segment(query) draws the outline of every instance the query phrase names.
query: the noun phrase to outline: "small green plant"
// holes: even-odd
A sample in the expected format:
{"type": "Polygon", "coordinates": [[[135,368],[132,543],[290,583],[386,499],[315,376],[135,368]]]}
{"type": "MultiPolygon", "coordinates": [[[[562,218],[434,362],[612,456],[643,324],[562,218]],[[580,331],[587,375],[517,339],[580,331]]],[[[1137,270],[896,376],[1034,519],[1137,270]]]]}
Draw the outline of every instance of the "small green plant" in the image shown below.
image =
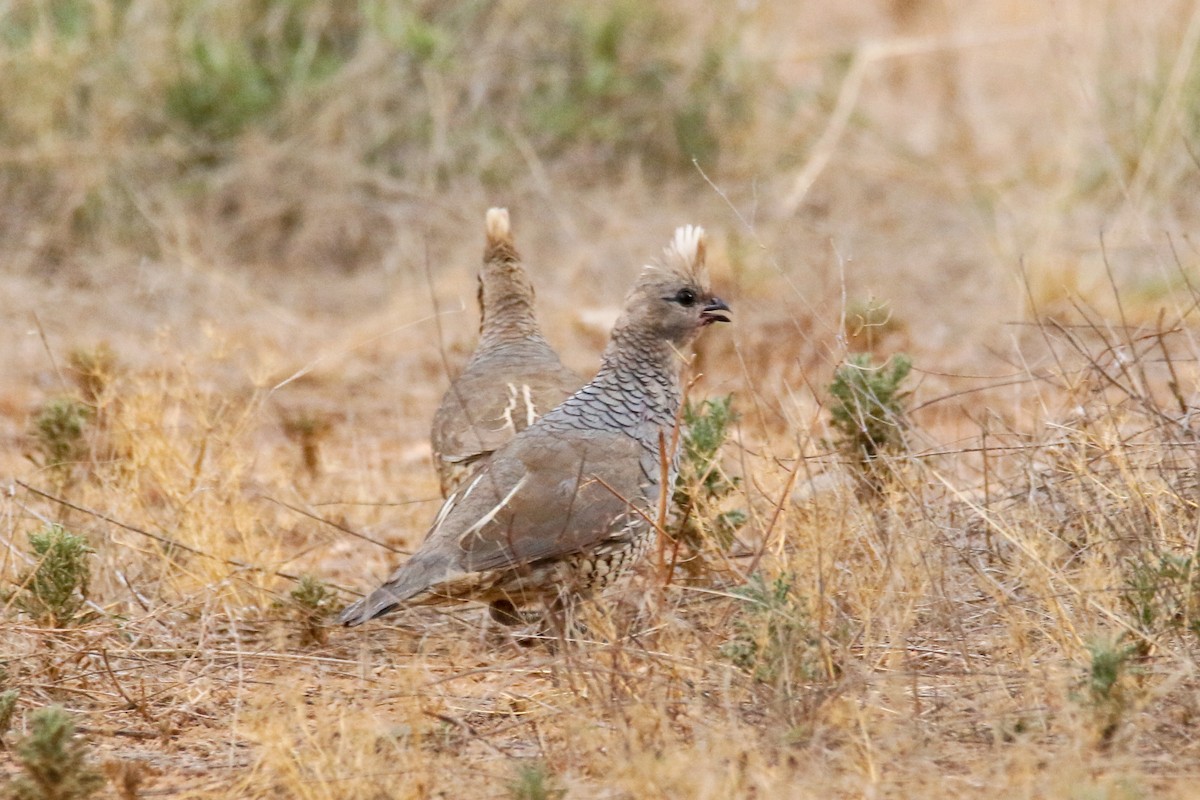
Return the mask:
{"type": "Polygon", "coordinates": [[[302,646],[324,644],[327,636],[324,622],[326,618],[335,607],[336,596],[326,583],[310,575],[303,575],[298,583],[289,594],[290,603],[295,619],[299,626],[302,646]]]}
{"type": "Polygon", "coordinates": [[[553,777],[542,763],[535,762],[519,765],[515,779],[509,785],[509,796],[514,800],[548,800],[565,796],[566,792],[553,786],[553,777]]]}
{"type": "Polygon", "coordinates": [[[717,506],[739,488],[740,479],[727,477],[718,464],[720,451],[738,417],[732,406],[732,394],[721,398],[707,399],[698,405],[688,402],[683,409],[682,457],[673,500],[679,512],[676,529],[671,531],[673,538],[681,539],[696,551],[700,551],[705,541],[711,539],[726,547],[733,535],[746,521],[746,513],[740,509],[716,511],[717,506]]]}
{"type": "Polygon", "coordinates": [[[534,137],[552,154],[578,149],[598,154],[606,160],[632,158],[663,172],[681,168],[691,172],[693,159],[710,166],[719,156],[722,136],[742,126],[753,110],[752,90],[766,75],[750,76],[748,66],[735,57],[737,48],[732,25],[705,34],[695,45],[702,54],[695,65],[686,65],[671,53],[670,32],[681,27],[664,7],[627,0],[604,4],[568,3],[546,16],[553,33],[542,42],[536,57],[554,68],[539,70],[532,90],[523,101],[525,119],[530,121],[534,137]]]}
{"type": "Polygon", "coordinates": [[[720,653],[737,666],[747,671],[757,680],[789,690],[796,682],[812,681],[824,676],[819,638],[812,626],[802,599],[795,595],[790,577],[780,575],[769,586],[761,574],[756,574],[743,586],[732,593],[743,601],[741,612],[734,624],[735,637],[721,647],[720,653]]]}
{"type": "Polygon", "coordinates": [[[165,107],[171,116],[184,122],[197,131],[216,139],[232,138],[249,124],[274,109],[279,99],[279,91],[266,70],[240,43],[219,44],[197,41],[186,55],[187,73],[167,89],[165,107]]]}
{"type": "Polygon", "coordinates": [[[902,384],[911,371],[912,363],[908,356],[900,353],[891,359],[890,365],[875,366],[867,354],[852,355],[836,372],[828,390],[833,399],[831,407],[832,424],[836,434],[834,446],[868,470],[879,455],[901,450],[903,446],[904,413],[908,392],[902,390],[902,384]]]}
{"type": "Polygon", "coordinates": [[[75,737],[75,726],[69,714],[60,707],[52,706],[33,712],[29,718],[30,732],[15,748],[23,773],[12,781],[8,788],[13,800],[78,800],[92,796],[104,783],[103,777],[89,765],[85,743],[75,737]]]}
{"type": "Polygon", "coordinates": [[[42,466],[65,472],[69,471],[71,464],[80,460],[86,455],[85,431],[92,411],[86,404],[69,397],[59,397],[50,400],[43,405],[34,416],[32,430],[41,459],[42,466]]]}
{"type": "Polygon", "coordinates": [[[51,524],[29,535],[30,551],[36,566],[20,578],[14,602],[17,608],[32,617],[37,623],[57,628],[65,627],[79,620],[79,614],[84,605],[90,578],[89,555],[93,552],[83,537],[73,534],[56,524],[51,524]]]}
{"type": "Polygon", "coordinates": [[[1130,671],[1129,662],[1137,651],[1137,646],[1121,644],[1120,640],[1097,639],[1087,645],[1089,661],[1079,698],[1094,713],[1099,739],[1103,743],[1110,741],[1118,729],[1122,719],[1132,703],[1130,682],[1127,677],[1130,671]]]}
{"type": "Polygon", "coordinates": [[[223,8],[184,12],[193,16],[180,28],[190,33],[181,39],[178,52],[179,76],[166,90],[166,113],[213,142],[235,138],[241,131],[270,117],[288,94],[326,79],[340,69],[352,48],[356,32],[353,23],[339,15],[324,15],[312,3],[302,0],[283,4],[237,4],[223,8]]]}
{"type": "Polygon", "coordinates": [[[41,7],[33,5],[18,5],[5,9],[4,25],[0,27],[0,43],[10,48],[27,48],[38,35],[59,40],[57,44],[83,37],[89,33],[94,23],[94,10],[86,0],[58,0],[41,7]]]}
{"type": "Polygon", "coordinates": [[[1196,569],[1193,555],[1179,555],[1167,552],[1159,554],[1157,560],[1131,562],[1128,567],[1122,599],[1140,629],[1149,634],[1156,634],[1163,631],[1187,631],[1196,636],[1200,636],[1200,569],[1196,569]]]}
{"type": "Polygon", "coordinates": [[[1090,665],[1087,682],[1088,695],[1093,702],[1099,704],[1107,704],[1115,702],[1117,698],[1117,687],[1128,658],[1132,653],[1132,649],[1128,647],[1121,647],[1115,642],[1098,640],[1089,644],[1087,648],[1090,656],[1090,665]]]}
{"type": "Polygon", "coordinates": [[[0,749],[4,748],[4,738],[10,729],[15,710],[18,697],[18,692],[15,690],[8,690],[0,693],[0,749]]]}

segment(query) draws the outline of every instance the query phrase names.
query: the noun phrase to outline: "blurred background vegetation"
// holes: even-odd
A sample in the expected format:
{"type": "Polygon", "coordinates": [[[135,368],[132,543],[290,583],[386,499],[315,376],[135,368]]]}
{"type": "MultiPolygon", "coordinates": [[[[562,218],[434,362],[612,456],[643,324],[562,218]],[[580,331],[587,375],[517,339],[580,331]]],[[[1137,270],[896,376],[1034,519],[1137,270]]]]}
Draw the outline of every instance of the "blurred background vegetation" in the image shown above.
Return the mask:
{"type": "Polygon", "coordinates": [[[889,171],[925,171],[926,180],[951,177],[981,222],[1004,236],[1013,204],[1027,206],[1030,185],[1046,190],[1035,211],[1072,211],[1082,199],[1104,213],[1125,200],[1161,199],[1174,213],[1195,212],[1200,95],[1196,16],[1189,2],[1070,4],[1056,10],[1008,0],[962,10],[933,0],[882,0],[849,8],[742,0],[587,3],[297,0],[146,2],[142,0],[14,0],[0,6],[0,227],[4,265],[54,270],[89,249],[117,247],[147,256],[194,250],[219,263],[303,265],[349,269],[377,259],[389,238],[389,205],[449,196],[462,186],[501,191],[532,184],[562,190],[640,180],[703,186],[697,165],[719,182],[754,185],[788,217],[805,197],[803,169],[823,166],[846,132],[889,153],[889,171]]]}
{"type": "Polygon", "coordinates": [[[375,256],[389,236],[381,204],[450,189],[464,180],[495,188],[556,164],[555,179],[581,184],[608,181],[632,168],[653,177],[694,176],[693,158],[707,167],[760,167],[739,144],[768,119],[778,120],[788,97],[765,62],[749,58],[743,42],[744,15],[733,2],[715,2],[700,12],[670,3],[407,2],[310,0],[193,1],[163,4],[133,0],[19,0],[0,7],[0,233],[11,244],[3,258],[24,267],[54,268],[82,248],[117,245],[152,256],[199,236],[222,262],[311,263],[349,269],[375,256]]]}
{"type": "MultiPolygon", "coordinates": [[[[1199,254],[1193,232],[1200,228],[1200,6],[1193,1],[1040,4],[1021,0],[997,0],[960,7],[937,0],[885,0],[841,6],[765,0],[566,2],[218,0],[15,0],[0,5],[0,265],[10,278],[13,315],[40,314],[49,335],[92,346],[84,315],[120,350],[125,317],[140,322],[137,339],[171,327],[182,337],[237,306],[255,331],[266,330],[247,293],[298,312],[279,349],[292,352],[306,312],[428,310],[431,294],[447,309],[460,309],[477,255],[479,220],[488,205],[512,205],[519,242],[535,267],[549,325],[564,331],[563,354],[586,372],[625,284],[593,278],[611,265],[645,263],[673,226],[692,220],[709,226],[720,290],[755,309],[734,345],[765,381],[827,381],[846,352],[903,353],[976,375],[1014,320],[1077,319],[1081,303],[1108,318],[1153,319],[1168,301],[1182,314],[1199,254]]],[[[731,346],[717,345],[705,369],[724,381],[734,374],[731,346]]],[[[470,314],[447,320],[449,350],[470,346],[470,314]]],[[[44,370],[43,346],[24,336],[21,369],[44,370]]]]}

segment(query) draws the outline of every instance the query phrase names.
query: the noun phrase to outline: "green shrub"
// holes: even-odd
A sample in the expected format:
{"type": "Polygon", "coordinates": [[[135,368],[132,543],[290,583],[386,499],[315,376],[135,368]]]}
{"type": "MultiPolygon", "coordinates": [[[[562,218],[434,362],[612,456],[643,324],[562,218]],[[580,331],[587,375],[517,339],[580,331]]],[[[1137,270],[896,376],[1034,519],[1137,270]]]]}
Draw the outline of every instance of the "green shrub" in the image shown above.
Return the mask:
{"type": "Polygon", "coordinates": [[[60,707],[52,706],[33,712],[30,716],[30,733],[16,747],[17,757],[24,772],[10,783],[9,790],[14,800],[81,800],[94,794],[104,783],[103,777],[89,766],[85,744],[75,737],[75,728],[69,714],[60,707]]]}
{"type": "Polygon", "coordinates": [[[37,449],[40,454],[42,466],[68,472],[72,464],[83,459],[87,451],[84,435],[91,415],[91,409],[83,403],[70,397],[58,397],[50,400],[42,406],[34,416],[32,429],[37,449]]]}
{"type": "Polygon", "coordinates": [[[692,158],[707,166],[719,156],[722,134],[748,120],[754,83],[737,58],[732,26],[723,26],[692,45],[703,54],[691,65],[672,56],[671,46],[679,43],[669,33],[683,27],[660,6],[628,0],[607,4],[565,3],[550,24],[554,29],[537,55],[542,68],[533,76],[535,87],[525,100],[525,118],[532,122],[532,135],[552,156],[572,149],[599,155],[603,160],[633,158],[656,170],[691,169],[692,158]]]}
{"type": "Polygon", "coordinates": [[[1129,662],[1139,649],[1136,645],[1122,645],[1120,640],[1098,639],[1087,644],[1089,661],[1080,692],[1075,696],[1092,711],[1098,737],[1102,743],[1108,742],[1118,730],[1122,720],[1132,705],[1133,686],[1128,678],[1130,671],[1129,662]]]}
{"type": "Polygon", "coordinates": [[[77,621],[79,613],[84,606],[90,577],[89,555],[93,552],[83,537],[73,534],[56,524],[51,524],[29,535],[30,551],[36,565],[18,581],[18,589],[14,602],[17,608],[30,616],[39,624],[60,628],[77,621]]]}
{"type": "Polygon", "coordinates": [[[0,26],[0,44],[13,48],[28,47],[37,36],[67,40],[81,37],[91,29],[94,23],[94,10],[89,0],[52,0],[44,3],[16,3],[14,8],[5,12],[4,24],[0,26]]]}
{"type": "Polygon", "coordinates": [[[17,690],[8,690],[0,693],[0,749],[4,748],[4,738],[10,728],[15,711],[18,694],[17,690]]]}
{"type": "Polygon", "coordinates": [[[852,355],[836,372],[828,390],[833,399],[830,409],[835,435],[834,446],[869,472],[877,456],[902,450],[905,406],[908,394],[901,386],[911,370],[912,362],[908,356],[900,353],[891,359],[890,365],[875,366],[867,354],[852,355]]]}
{"type": "Polygon", "coordinates": [[[548,800],[565,796],[566,792],[553,786],[553,777],[548,771],[545,765],[539,762],[533,762],[519,765],[515,779],[509,785],[509,797],[513,800],[548,800]]]}
{"type": "Polygon", "coordinates": [[[291,591],[289,596],[294,614],[300,629],[301,645],[324,644],[326,638],[325,619],[336,606],[336,595],[326,583],[310,575],[303,575],[298,583],[291,591]]]}
{"type": "Polygon", "coordinates": [[[1185,631],[1200,637],[1200,572],[1192,555],[1180,555],[1167,552],[1158,554],[1157,559],[1132,561],[1127,566],[1122,599],[1140,629],[1151,636],[1165,631],[1185,631]]]}
{"type": "Polygon", "coordinates": [[[812,625],[802,599],[795,595],[790,577],[780,575],[769,586],[761,575],[756,574],[742,587],[732,593],[742,600],[741,612],[734,623],[735,637],[721,647],[722,655],[760,681],[788,691],[796,683],[820,679],[826,672],[821,660],[820,638],[812,625]]]}
{"type": "Polygon", "coordinates": [[[233,138],[248,126],[260,122],[276,110],[289,91],[302,90],[335,74],[352,52],[358,29],[357,13],[344,18],[328,10],[326,4],[305,0],[283,3],[254,1],[211,9],[180,20],[184,32],[178,53],[179,76],[167,87],[165,101],[168,114],[214,142],[233,138]]]}
{"type": "Polygon", "coordinates": [[[673,500],[678,510],[676,528],[670,532],[673,538],[681,539],[695,550],[700,550],[707,539],[724,546],[729,544],[735,531],[746,522],[746,513],[740,509],[718,511],[717,505],[739,489],[740,479],[727,477],[719,465],[720,451],[738,417],[732,406],[732,394],[721,398],[707,399],[697,405],[688,400],[683,409],[682,456],[673,500]]]}

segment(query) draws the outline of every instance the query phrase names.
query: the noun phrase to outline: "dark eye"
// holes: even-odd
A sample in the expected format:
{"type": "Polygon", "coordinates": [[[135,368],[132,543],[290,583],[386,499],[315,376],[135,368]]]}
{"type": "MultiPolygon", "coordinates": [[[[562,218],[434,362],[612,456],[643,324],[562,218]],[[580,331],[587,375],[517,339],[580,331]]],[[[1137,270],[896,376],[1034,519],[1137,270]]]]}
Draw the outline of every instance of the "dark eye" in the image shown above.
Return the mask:
{"type": "Polygon", "coordinates": [[[697,298],[696,292],[689,288],[685,288],[680,290],[672,299],[676,302],[685,307],[690,307],[696,302],[697,298]]]}

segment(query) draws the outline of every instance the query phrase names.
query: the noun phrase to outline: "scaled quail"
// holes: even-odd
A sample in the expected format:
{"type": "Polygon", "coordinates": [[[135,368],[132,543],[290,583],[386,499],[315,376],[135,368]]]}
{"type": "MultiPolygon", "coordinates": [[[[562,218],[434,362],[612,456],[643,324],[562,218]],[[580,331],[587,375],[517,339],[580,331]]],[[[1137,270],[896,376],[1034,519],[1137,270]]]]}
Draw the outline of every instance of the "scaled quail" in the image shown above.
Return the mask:
{"type": "Polygon", "coordinates": [[[557,406],[584,382],[564,366],[541,334],[534,313],[534,290],[512,240],[508,210],[494,207],[486,213],[486,246],[479,276],[480,340],[469,362],[444,395],[433,420],[431,435],[433,454],[443,497],[448,496],[495,450],[534,422],[537,417],[557,406]]]}
{"type": "Polygon", "coordinates": [[[705,251],[702,228],[689,226],[678,229],[659,265],[645,268],[626,300],[596,376],[572,396],[498,449],[468,481],[447,498],[420,548],[383,585],[339,615],[341,624],[356,625],[405,606],[472,600],[490,604],[494,618],[514,622],[516,608],[537,603],[557,608],[597,591],[624,572],[653,546],[660,491],[670,496],[676,475],[675,454],[666,457],[666,487],[662,485],[665,446],[670,448],[680,402],[680,353],[706,325],[728,321],[729,306],[710,292],[704,265],[705,251]]]}

